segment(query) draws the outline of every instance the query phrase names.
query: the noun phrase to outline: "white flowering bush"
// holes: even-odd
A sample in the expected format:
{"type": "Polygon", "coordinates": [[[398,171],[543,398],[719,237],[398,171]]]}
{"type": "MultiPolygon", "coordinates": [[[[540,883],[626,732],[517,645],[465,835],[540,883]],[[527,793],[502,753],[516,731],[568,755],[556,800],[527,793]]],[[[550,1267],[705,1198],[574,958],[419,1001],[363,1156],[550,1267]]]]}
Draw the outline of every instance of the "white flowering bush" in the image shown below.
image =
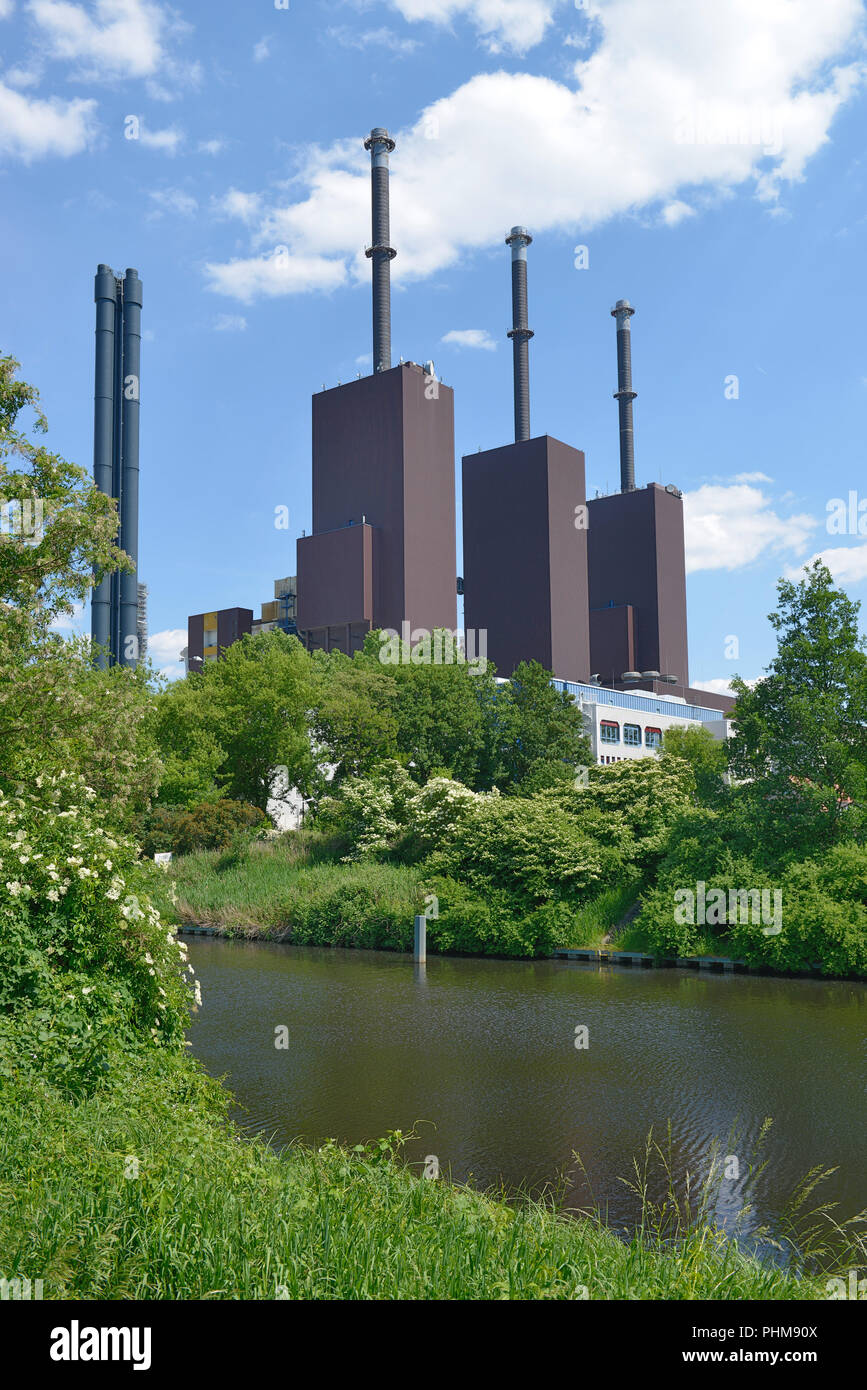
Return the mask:
{"type": "Polygon", "coordinates": [[[418,788],[404,767],[395,760],[388,760],[381,765],[374,777],[346,779],[336,796],[325,798],[320,809],[320,825],[325,829],[338,829],[348,837],[352,845],[351,853],[345,857],[345,861],[362,859],[390,849],[404,832],[418,788]]]}
{"type": "Polygon", "coordinates": [[[37,777],[34,785],[9,796],[0,792],[0,1072],[37,1066],[73,1093],[86,1093],[111,1064],[111,1053],[119,1048],[182,1046],[190,1008],[199,1004],[199,987],[186,960],[186,948],[146,896],[135,844],[104,829],[94,809],[94,793],[75,777],[37,777]]]}
{"type": "Polygon", "coordinates": [[[454,780],[443,776],[431,778],[423,787],[419,788],[411,806],[409,821],[409,829],[416,846],[421,853],[426,854],[441,848],[453,840],[476,808],[499,798],[497,789],[490,793],[477,793],[454,780]]]}
{"type": "Polygon", "coordinates": [[[352,849],[345,862],[379,855],[397,849],[401,857],[419,858],[454,838],[468,814],[479,804],[498,797],[500,793],[476,793],[448,776],[434,776],[421,788],[399,762],[391,760],[382,764],[374,776],[349,779],[342,784],[337,794],[323,802],[320,814],[320,826],[341,830],[351,841],[352,849]]]}

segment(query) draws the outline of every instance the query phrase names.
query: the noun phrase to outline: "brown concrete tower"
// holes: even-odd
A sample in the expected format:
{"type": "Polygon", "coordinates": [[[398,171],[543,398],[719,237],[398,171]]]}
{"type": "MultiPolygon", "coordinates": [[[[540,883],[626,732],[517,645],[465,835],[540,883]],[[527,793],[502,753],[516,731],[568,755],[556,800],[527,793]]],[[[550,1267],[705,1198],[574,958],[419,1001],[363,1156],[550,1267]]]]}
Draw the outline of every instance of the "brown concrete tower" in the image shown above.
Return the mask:
{"type": "Polygon", "coordinates": [[[650,484],[640,489],[635,488],[632,378],[630,320],[635,311],[627,300],[619,300],[611,312],[617,324],[618,399],[621,492],[589,501],[588,553],[591,665],[602,684],[640,687],[682,694],[689,686],[683,505],[679,489],[650,484]]]}
{"type": "Polygon", "coordinates": [[[526,250],[532,239],[523,227],[514,227],[506,240],[512,251],[513,346],[514,371],[515,443],[464,457],[462,473],[465,628],[487,631],[487,654],[502,676],[509,676],[520,661],[535,659],[561,679],[584,680],[590,675],[584,454],[549,435],[530,438],[528,346],[526,250]]]}
{"type": "Polygon", "coordinates": [[[386,130],[376,127],[364,144],[371,151],[373,244],[366,253],[372,262],[374,374],[318,394],[313,399],[313,534],[297,541],[298,630],[310,648],[358,650],[370,628],[412,629],[456,628],[456,574],[453,391],[436,379],[432,363],[391,365],[389,278],[393,249],[389,246],[388,155],[395,147],[386,130]]]}

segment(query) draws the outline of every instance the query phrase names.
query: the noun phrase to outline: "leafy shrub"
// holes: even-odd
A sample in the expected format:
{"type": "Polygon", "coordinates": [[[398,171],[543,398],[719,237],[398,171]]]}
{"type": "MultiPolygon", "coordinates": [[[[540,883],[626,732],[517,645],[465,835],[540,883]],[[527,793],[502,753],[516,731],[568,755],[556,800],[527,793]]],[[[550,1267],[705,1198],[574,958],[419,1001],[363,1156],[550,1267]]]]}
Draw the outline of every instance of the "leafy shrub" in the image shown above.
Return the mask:
{"type": "Polygon", "coordinates": [[[770,872],[762,862],[734,853],[717,839],[709,852],[695,836],[685,834],[666,860],[657,886],[643,894],[641,912],[637,925],[645,932],[653,949],[667,955],[693,954],[709,935],[715,938],[720,953],[744,960],[747,964],[791,971],[807,971],[817,964],[829,975],[867,975],[867,848],[851,844],[838,845],[813,858],[789,863],[782,871],[770,872]],[[707,898],[715,888],[726,892],[755,890],[768,893],[772,912],[775,892],[781,893],[782,931],[766,934],[767,919],[755,920],[755,910],[749,913],[750,920],[727,920],[717,925],[675,921],[675,891],[694,887],[702,880],[707,898]]]}
{"type": "Polygon", "coordinates": [[[600,825],[597,817],[601,814],[605,823],[613,816],[625,826],[630,844],[630,860],[643,869],[653,868],[666,849],[673,826],[690,807],[695,791],[695,778],[689,765],[680,758],[623,760],[610,766],[591,768],[588,787],[570,792],[569,807],[591,828],[600,825]]]}
{"type": "Polygon", "coordinates": [[[564,903],[552,903],[523,915],[516,911],[515,901],[507,892],[487,889],[483,896],[466,885],[446,876],[439,875],[425,882],[425,887],[435,894],[438,900],[438,918],[428,920],[427,939],[430,951],[516,957],[547,955],[568,936],[574,922],[574,913],[564,903]]]}
{"type": "Polygon", "coordinates": [[[695,955],[698,951],[705,933],[704,925],[678,921],[675,917],[674,885],[668,883],[664,886],[657,885],[642,894],[641,909],[636,924],[646,935],[648,948],[657,955],[674,958],[695,955]]]}
{"type": "Polygon", "coordinates": [[[751,964],[771,966],[778,969],[806,970],[819,963],[824,974],[835,975],[855,974],[867,976],[867,847],[853,845],[839,845],[824,853],[822,857],[791,864],[778,883],[782,896],[782,932],[769,938],[756,923],[741,924],[731,929],[732,951],[751,964]]]}
{"type": "Polygon", "coordinates": [[[138,820],[136,830],[143,852],[151,858],[155,853],[170,851],[180,855],[203,849],[224,849],[233,845],[239,833],[255,832],[266,828],[270,823],[264,813],[251,804],[227,799],[221,799],[188,807],[156,806],[138,820]]]}
{"type": "Polygon", "coordinates": [[[529,910],[550,900],[574,900],[594,887],[619,863],[619,856],[586,835],[574,817],[550,797],[510,798],[481,798],[463,819],[458,832],[432,860],[436,867],[478,891],[489,891],[492,885],[513,895],[518,910],[529,910]]]}
{"type": "Polygon", "coordinates": [[[489,794],[477,794],[446,775],[432,778],[418,790],[408,808],[409,826],[398,849],[404,858],[419,859],[454,839],[477,804],[487,801],[489,794]]]}
{"type": "Polygon", "coordinates": [[[308,896],[299,893],[287,906],[291,927],[290,938],[296,944],[343,946],[364,949],[409,950],[412,944],[414,913],[405,906],[378,893],[371,885],[354,881],[351,877],[335,883],[316,894],[308,896]]]}
{"type": "Polygon", "coordinates": [[[316,821],[321,833],[347,837],[351,845],[350,852],[343,857],[348,861],[394,852],[399,859],[409,862],[417,861],[454,834],[473,806],[490,794],[478,794],[445,775],[436,775],[421,788],[397,760],[387,760],[371,777],[346,779],[335,795],[323,801],[316,821]]]}
{"type": "Polygon", "coordinates": [[[408,823],[409,809],[418,789],[406,769],[397,760],[389,759],[382,763],[374,776],[347,778],[334,795],[323,799],[317,817],[317,826],[323,834],[341,835],[347,838],[352,848],[344,858],[356,860],[389,850],[404,832],[408,823]]]}
{"type": "Polygon", "coordinates": [[[91,809],[95,794],[78,780],[61,777],[37,778],[34,791],[0,800],[0,1073],[35,1067],[71,1094],[87,1093],[110,1064],[113,1049],[140,1045],[181,1046],[191,995],[199,986],[184,980],[186,946],[166,927],[145,893],[135,844],[106,832],[91,809]],[[29,1038],[30,1044],[15,1062],[14,1036],[29,1038]]]}

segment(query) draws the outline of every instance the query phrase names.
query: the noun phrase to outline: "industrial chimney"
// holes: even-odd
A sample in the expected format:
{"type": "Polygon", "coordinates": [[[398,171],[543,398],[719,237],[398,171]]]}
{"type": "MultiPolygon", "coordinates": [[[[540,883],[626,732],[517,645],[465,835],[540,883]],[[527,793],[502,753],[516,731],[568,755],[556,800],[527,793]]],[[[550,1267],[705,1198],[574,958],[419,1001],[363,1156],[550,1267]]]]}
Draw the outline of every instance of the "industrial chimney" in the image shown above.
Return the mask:
{"type": "Polygon", "coordinates": [[[120,574],[119,616],[120,626],[117,659],[121,665],[136,667],[139,655],[138,616],[138,568],[139,433],[140,395],[142,286],[137,270],[128,268],[123,281],[123,381],[121,443],[121,513],[120,546],[135,564],[134,571],[120,574]]]}
{"type": "Polygon", "coordinates": [[[100,263],[95,279],[96,325],[93,481],[99,490],[117,500],[119,526],[117,542],[136,564],[136,572],[121,574],[117,571],[103,575],[91,595],[91,634],[94,645],[100,648],[96,661],[101,668],[113,663],[136,667],[139,656],[137,575],[140,373],[142,284],[135,269],[128,269],[123,279],[116,277],[110,267],[100,263]]]}
{"type": "Polygon", "coordinates": [[[374,372],[387,371],[391,366],[390,273],[390,261],[398,254],[390,245],[389,184],[389,155],[396,145],[384,128],[373,128],[363,145],[371,154],[372,210],[372,244],[365,253],[372,261],[373,311],[373,358],[374,372]]]}
{"type": "MultiPolygon", "coordinates": [[[[116,280],[109,266],[100,263],[95,279],[96,323],[94,440],[93,477],[98,490],[109,496],[114,495],[113,458],[116,302],[116,280]]],[[[93,644],[102,649],[97,659],[99,666],[107,667],[109,659],[106,653],[112,646],[112,620],[114,608],[112,601],[112,574],[106,573],[91,592],[91,632],[93,644]]]]}
{"type": "Polygon", "coordinates": [[[611,313],[616,320],[618,376],[618,389],[613,395],[618,402],[619,412],[621,491],[626,492],[635,490],[634,458],[634,439],[632,403],[637,394],[632,388],[631,365],[631,330],[629,320],[635,311],[628,300],[620,299],[611,313]]]}
{"type": "Polygon", "coordinates": [[[533,239],[524,227],[515,226],[505,240],[511,251],[513,327],[507,335],[512,339],[513,349],[515,441],[519,442],[530,439],[528,340],[534,336],[528,325],[527,272],[527,258],[526,249],[533,239]]]}

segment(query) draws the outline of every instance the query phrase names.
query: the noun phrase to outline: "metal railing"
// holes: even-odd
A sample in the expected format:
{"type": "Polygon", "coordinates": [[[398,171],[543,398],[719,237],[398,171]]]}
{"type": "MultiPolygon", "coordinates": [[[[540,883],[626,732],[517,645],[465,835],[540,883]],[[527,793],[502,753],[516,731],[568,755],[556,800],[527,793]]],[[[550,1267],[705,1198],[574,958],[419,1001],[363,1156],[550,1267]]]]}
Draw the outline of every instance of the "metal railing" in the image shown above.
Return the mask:
{"type": "Polygon", "coordinates": [[[552,681],[554,687],[571,695],[580,702],[633,710],[696,720],[703,722],[714,722],[727,718],[723,711],[706,707],[690,705],[651,696],[643,696],[627,692],[617,691],[595,685],[556,679],[552,681]]]}

